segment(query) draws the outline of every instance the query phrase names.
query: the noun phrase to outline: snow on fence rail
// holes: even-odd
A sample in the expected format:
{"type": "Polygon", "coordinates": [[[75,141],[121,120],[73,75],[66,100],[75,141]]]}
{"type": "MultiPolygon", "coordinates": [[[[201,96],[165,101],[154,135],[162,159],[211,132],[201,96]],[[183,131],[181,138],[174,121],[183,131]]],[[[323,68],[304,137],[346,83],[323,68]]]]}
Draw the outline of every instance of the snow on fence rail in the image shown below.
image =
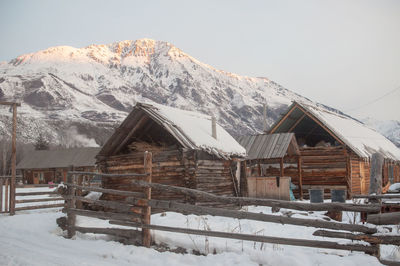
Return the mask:
{"type": "Polygon", "coordinates": [[[145,153],[144,168],[144,174],[131,173],[127,174],[106,174],[79,172],[69,172],[68,181],[66,189],[60,191],[67,202],[67,206],[64,210],[68,217],[58,221],[59,225],[68,231],[68,238],[74,237],[76,231],[84,233],[95,233],[112,235],[127,239],[129,243],[138,242],[149,248],[151,241],[150,230],[155,230],[208,236],[277,244],[322,248],[360,251],[379,257],[379,244],[389,244],[400,245],[400,236],[389,236],[374,235],[377,231],[376,227],[372,227],[356,224],[349,224],[313,219],[306,219],[273,215],[212,207],[199,206],[171,201],[151,199],[151,188],[168,192],[179,193],[198,198],[206,198],[213,201],[224,203],[233,203],[239,206],[246,205],[254,205],[284,208],[306,211],[318,211],[337,210],[360,212],[377,212],[382,207],[378,204],[365,205],[340,203],[303,203],[264,199],[227,197],[219,196],[193,189],[152,183],[152,153],[145,153]],[[164,226],[151,224],[151,207],[158,210],[227,217],[285,224],[321,228],[313,233],[316,236],[320,236],[365,241],[370,245],[356,244],[345,244],[329,241],[262,236],[234,233],[164,226]],[[90,174],[100,176],[104,178],[123,176],[130,177],[133,184],[142,189],[142,192],[125,191],[84,186],[79,176],[83,174],[90,174]],[[133,227],[136,229],[108,228],[97,228],[81,227],[76,225],[76,214],[106,220],[111,224],[133,227]],[[125,197],[125,201],[97,200],[81,196],[83,191],[92,191],[125,197]],[[83,203],[103,207],[102,211],[83,209],[83,203]],[[320,229],[326,229],[358,232],[357,234],[323,230],[320,229]]]}

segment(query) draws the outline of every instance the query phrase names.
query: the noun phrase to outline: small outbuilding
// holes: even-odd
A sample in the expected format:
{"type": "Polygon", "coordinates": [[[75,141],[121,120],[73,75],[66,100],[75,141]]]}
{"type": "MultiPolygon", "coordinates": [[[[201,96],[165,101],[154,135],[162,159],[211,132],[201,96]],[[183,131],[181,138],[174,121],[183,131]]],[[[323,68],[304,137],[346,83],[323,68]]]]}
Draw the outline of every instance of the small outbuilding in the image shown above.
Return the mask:
{"type": "MultiPolygon", "coordinates": [[[[373,153],[381,153],[385,159],[383,170],[383,185],[400,181],[400,149],[379,133],[360,122],[342,113],[337,112],[320,105],[298,102],[293,102],[284,115],[271,128],[269,133],[294,133],[299,147],[301,159],[301,171],[303,189],[319,187],[324,188],[327,192],[332,189],[345,187],[349,196],[353,194],[368,194],[370,178],[370,159],[373,153]]],[[[300,181],[293,176],[295,183],[300,181]]]]}
{"type": "Polygon", "coordinates": [[[288,200],[290,199],[289,191],[291,179],[299,180],[298,185],[301,187],[301,160],[300,153],[294,133],[280,133],[276,134],[264,134],[241,136],[236,138],[241,145],[246,149],[247,155],[244,165],[246,178],[242,178],[242,195],[246,195],[250,197],[269,198],[288,200]]]}
{"type": "MultiPolygon", "coordinates": [[[[211,116],[156,104],[137,103],[131,112],[102,148],[97,157],[97,162],[102,172],[107,173],[140,173],[143,169],[143,156],[145,151],[152,152],[153,157],[152,168],[152,182],[196,189],[220,195],[233,196],[240,195],[240,160],[245,157],[246,151],[234,138],[219,125],[215,121],[211,116]]],[[[176,200],[206,205],[216,205],[212,202],[201,202],[191,198],[173,193],[162,192],[152,189],[152,198],[159,199],[176,200]]],[[[114,188],[134,191],[138,189],[129,182],[130,178],[116,177],[103,180],[103,187],[108,188],[114,188]]],[[[102,195],[112,199],[113,195],[102,195]]]]}
{"type": "Polygon", "coordinates": [[[73,166],[74,170],[80,171],[93,172],[95,171],[96,156],[100,150],[100,148],[94,147],[84,147],[82,148],[75,148],[51,150],[34,150],[27,153],[17,165],[17,170],[21,172],[23,182],[29,184],[47,184],[51,182],[55,183],[66,182],[67,173],[70,166],[73,166]]]}

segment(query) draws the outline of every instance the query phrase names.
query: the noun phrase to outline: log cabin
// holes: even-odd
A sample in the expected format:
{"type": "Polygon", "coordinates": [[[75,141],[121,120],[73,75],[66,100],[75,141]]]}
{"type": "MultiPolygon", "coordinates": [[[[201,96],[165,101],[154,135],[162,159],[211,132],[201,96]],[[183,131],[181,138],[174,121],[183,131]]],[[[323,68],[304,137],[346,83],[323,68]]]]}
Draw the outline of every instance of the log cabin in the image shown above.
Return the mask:
{"type": "MultiPolygon", "coordinates": [[[[178,109],[157,104],[137,103],[131,112],[105,144],[97,156],[97,164],[102,172],[111,174],[132,173],[143,173],[143,156],[145,151],[151,152],[153,157],[152,166],[152,182],[196,189],[220,195],[233,196],[238,196],[240,192],[240,159],[246,155],[245,149],[211,117],[203,114],[178,109]]],[[[151,197],[156,199],[175,200],[201,205],[219,206],[213,202],[201,201],[178,194],[158,191],[153,188],[151,197]]],[[[135,191],[141,190],[131,184],[129,178],[115,177],[103,180],[103,187],[108,188],[135,191]]],[[[121,200],[116,196],[105,194],[102,198],[112,200],[121,200]]]]}
{"type": "MultiPolygon", "coordinates": [[[[246,178],[242,178],[242,194],[251,197],[274,198],[288,200],[290,199],[289,192],[291,177],[296,177],[296,180],[301,180],[298,177],[301,172],[301,160],[300,153],[294,133],[278,133],[274,134],[264,134],[240,136],[235,139],[246,149],[247,156],[243,165],[245,169],[246,178]]],[[[301,187],[301,183],[298,185],[301,187]]]]}
{"type": "Polygon", "coordinates": [[[347,115],[329,109],[325,106],[299,102],[293,102],[281,119],[274,123],[268,133],[294,133],[299,147],[301,159],[301,181],[297,175],[291,176],[295,184],[302,182],[303,189],[318,187],[324,188],[326,193],[333,188],[346,188],[348,196],[359,194],[368,194],[370,178],[370,159],[373,153],[381,153],[385,159],[383,170],[383,185],[389,183],[400,182],[400,150],[390,141],[379,133],[347,115]]]}
{"type": "Polygon", "coordinates": [[[66,182],[67,173],[71,166],[77,171],[93,172],[95,169],[96,156],[100,150],[100,148],[92,147],[84,147],[82,148],[75,148],[51,150],[35,150],[27,153],[17,165],[17,170],[21,173],[23,182],[29,184],[47,184],[51,182],[55,183],[66,182]]]}

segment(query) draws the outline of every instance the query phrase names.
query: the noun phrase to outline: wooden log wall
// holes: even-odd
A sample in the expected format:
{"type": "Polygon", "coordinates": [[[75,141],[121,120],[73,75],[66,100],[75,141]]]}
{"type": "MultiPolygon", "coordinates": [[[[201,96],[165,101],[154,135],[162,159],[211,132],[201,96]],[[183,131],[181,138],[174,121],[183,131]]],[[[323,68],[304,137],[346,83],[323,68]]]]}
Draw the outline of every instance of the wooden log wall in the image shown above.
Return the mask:
{"type": "MultiPolygon", "coordinates": [[[[235,188],[233,180],[234,170],[231,171],[231,161],[227,161],[219,159],[214,159],[210,156],[205,156],[200,160],[197,155],[196,151],[168,150],[160,150],[158,146],[156,151],[152,151],[153,155],[152,182],[168,185],[184,187],[196,189],[222,196],[235,196],[235,188]]],[[[128,154],[112,156],[107,158],[103,161],[99,165],[102,172],[111,174],[134,173],[143,173],[143,151],[136,151],[128,154]]],[[[205,200],[198,201],[194,198],[177,193],[153,189],[151,198],[162,200],[170,200],[208,206],[229,206],[205,200]]],[[[131,178],[127,177],[112,177],[104,180],[102,186],[105,188],[139,192],[142,190],[131,184],[131,178]]],[[[123,197],[115,195],[104,195],[101,199],[110,200],[124,200],[123,197]]]]}
{"type": "MultiPolygon", "coordinates": [[[[152,182],[183,187],[187,186],[191,187],[190,180],[187,176],[194,172],[194,160],[187,159],[186,165],[182,158],[183,158],[182,153],[178,150],[172,150],[168,151],[163,151],[153,154],[152,182]],[[193,170],[190,172],[190,167],[193,170]]],[[[143,163],[143,152],[139,151],[128,154],[112,156],[101,162],[100,165],[102,172],[111,174],[134,173],[144,173],[143,163]]],[[[131,184],[131,177],[111,177],[104,180],[102,186],[105,188],[121,190],[142,192],[142,189],[138,188],[131,184]]],[[[185,197],[174,193],[157,191],[155,188],[152,192],[151,197],[155,199],[172,200],[185,201],[185,197]]],[[[102,199],[109,200],[124,200],[121,196],[105,194],[102,199]]]]}
{"type": "MultiPolygon", "coordinates": [[[[234,174],[236,170],[231,168],[231,161],[219,160],[213,160],[197,160],[196,163],[196,173],[195,171],[196,184],[195,188],[199,190],[211,193],[220,196],[239,196],[239,190],[238,186],[234,182],[234,174]]],[[[209,201],[197,201],[196,204],[198,205],[215,206],[213,207],[224,206],[228,206],[225,204],[219,204],[215,202],[209,201]]]]}
{"type": "MultiPolygon", "coordinates": [[[[335,147],[304,147],[300,148],[300,152],[302,160],[302,180],[303,186],[319,186],[323,187],[334,186],[348,186],[347,177],[349,175],[349,171],[347,164],[348,159],[346,149],[342,146],[335,147]]],[[[330,189],[325,189],[325,198],[330,198],[330,189]]],[[[305,197],[308,197],[308,190],[303,191],[305,197]]]]}

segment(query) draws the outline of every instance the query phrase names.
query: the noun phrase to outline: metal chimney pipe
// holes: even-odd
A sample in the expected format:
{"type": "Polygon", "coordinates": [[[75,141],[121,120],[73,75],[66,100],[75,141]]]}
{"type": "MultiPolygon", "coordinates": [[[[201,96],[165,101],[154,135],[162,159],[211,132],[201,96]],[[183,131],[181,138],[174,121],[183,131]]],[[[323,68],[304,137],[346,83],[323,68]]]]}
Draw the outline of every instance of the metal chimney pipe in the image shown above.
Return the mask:
{"type": "Polygon", "coordinates": [[[263,105],[263,132],[265,133],[267,130],[267,105],[265,102],[263,105]]]}
{"type": "Polygon", "coordinates": [[[217,139],[216,123],[216,119],[214,115],[212,115],[212,120],[211,118],[212,126],[212,137],[216,139],[217,139]]]}

